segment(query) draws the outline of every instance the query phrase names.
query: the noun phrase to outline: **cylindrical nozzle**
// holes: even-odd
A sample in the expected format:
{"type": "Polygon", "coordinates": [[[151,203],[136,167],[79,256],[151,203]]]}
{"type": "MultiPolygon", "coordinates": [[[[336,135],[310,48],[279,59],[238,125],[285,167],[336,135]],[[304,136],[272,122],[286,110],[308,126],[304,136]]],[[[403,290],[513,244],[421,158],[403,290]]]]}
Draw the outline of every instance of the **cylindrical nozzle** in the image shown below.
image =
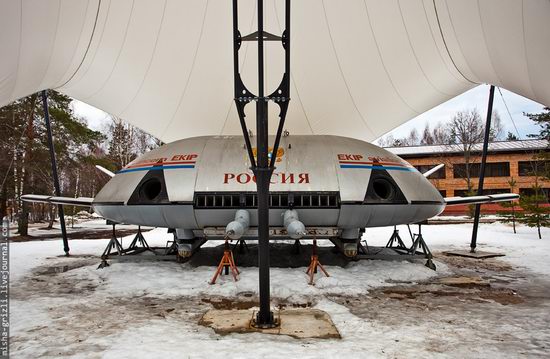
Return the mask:
{"type": "Polygon", "coordinates": [[[293,239],[299,239],[307,234],[305,226],[299,219],[298,214],[296,210],[289,209],[283,213],[283,222],[289,236],[293,239]]]}
{"type": "Polygon", "coordinates": [[[241,238],[248,229],[250,222],[250,215],[248,211],[240,209],[236,212],[235,216],[235,220],[231,222],[226,226],[225,233],[226,238],[229,238],[235,240],[241,238]]]}

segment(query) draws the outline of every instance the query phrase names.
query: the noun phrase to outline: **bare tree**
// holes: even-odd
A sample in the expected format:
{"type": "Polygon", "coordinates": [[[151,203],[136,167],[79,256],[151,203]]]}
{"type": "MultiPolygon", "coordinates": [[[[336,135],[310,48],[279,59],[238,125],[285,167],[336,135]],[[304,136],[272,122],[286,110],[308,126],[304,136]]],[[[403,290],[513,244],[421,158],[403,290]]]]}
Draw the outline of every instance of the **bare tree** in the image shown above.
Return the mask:
{"type": "Polygon", "coordinates": [[[450,136],[445,126],[440,122],[438,122],[436,126],[432,129],[432,136],[434,143],[434,144],[445,145],[450,143],[450,136]]]}
{"type": "MultiPolygon", "coordinates": [[[[463,153],[464,159],[464,166],[453,165],[453,171],[458,172],[460,177],[464,178],[466,182],[468,192],[473,191],[471,178],[472,170],[472,164],[479,161],[479,150],[474,154],[474,146],[483,142],[485,129],[484,122],[478,110],[474,108],[457,112],[453,117],[451,122],[447,124],[446,129],[449,135],[450,145],[452,150],[463,153]]],[[[493,119],[489,139],[489,141],[497,140],[502,134],[502,126],[500,117],[496,111],[492,115],[493,119]]]]}

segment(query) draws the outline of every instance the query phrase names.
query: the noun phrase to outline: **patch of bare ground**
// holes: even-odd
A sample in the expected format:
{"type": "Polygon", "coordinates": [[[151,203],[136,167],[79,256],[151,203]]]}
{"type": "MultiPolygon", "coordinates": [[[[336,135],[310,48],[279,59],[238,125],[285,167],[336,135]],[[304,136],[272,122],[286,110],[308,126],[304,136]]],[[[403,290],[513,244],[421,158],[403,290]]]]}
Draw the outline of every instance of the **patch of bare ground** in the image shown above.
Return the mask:
{"type": "Polygon", "coordinates": [[[494,258],[478,259],[465,257],[453,256],[448,256],[441,253],[433,253],[437,260],[443,262],[452,268],[457,269],[466,269],[472,271],[493,271],[500,272],[513,270],[513,267],[508,263],[500,259],[494,258]]]}
{"type": "Polygon", "coordinates": [[[363,297],[331,296],[330,299],[347,307],[354,315],[388,328],[397,328],[418,323],[428,324],[435,334],[423,333],[420,345],[430,352],[444,353],[452,349],[452,345],[444,338],[449,337],[475,349],[480,345],[488,345],[498,347],[500,352],[508,353],[510,357],[523,356],[546,357],[548,353],[547,344],[550,340],[550,331],[546,323],[550,320],[550,281],[543,277],[517,269],[500,259],[475,259],[456,257],[445,257],[438,255],[437,260],[445,262],[454,275],[436,278],[422,283],[396,283],[392,286],[371,290],[368,295],[363,297]],[[502,331],[503,326],[511,329],[502,331]]]}

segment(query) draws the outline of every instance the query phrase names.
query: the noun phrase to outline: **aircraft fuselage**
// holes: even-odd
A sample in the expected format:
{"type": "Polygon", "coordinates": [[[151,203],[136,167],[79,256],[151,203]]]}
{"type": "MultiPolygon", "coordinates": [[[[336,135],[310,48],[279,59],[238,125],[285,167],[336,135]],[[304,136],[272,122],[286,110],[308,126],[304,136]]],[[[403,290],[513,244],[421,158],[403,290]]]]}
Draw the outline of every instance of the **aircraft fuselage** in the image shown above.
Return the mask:
{"type": "MultiPolygon", "coordinates": [[[[439,214],[445,207],[444,199],[432,184],[410,164],[384,149],[363,141],[336,136],[312,135],[291,135],[281,139],[270,187],[270,222],[273,238],[285,237],[283,214],[289,209],[295,209],[310,236],[355,236],[358,230],[366,227],[387,226],[419,222],[439,214]]],[[[115,222],[177,229],[188,236],[213,238],[223,236],[223,228],[234,219],[237,210],[244,209],[250,213],[250,227],[245,235],[254,237],[257,224],[256,209],[256,185],[242,136],[207,136],[186,139],[167,144],[138,158],[122,169],[107,183],[94,200],[93,207],[100,215],[115,222]]]]}

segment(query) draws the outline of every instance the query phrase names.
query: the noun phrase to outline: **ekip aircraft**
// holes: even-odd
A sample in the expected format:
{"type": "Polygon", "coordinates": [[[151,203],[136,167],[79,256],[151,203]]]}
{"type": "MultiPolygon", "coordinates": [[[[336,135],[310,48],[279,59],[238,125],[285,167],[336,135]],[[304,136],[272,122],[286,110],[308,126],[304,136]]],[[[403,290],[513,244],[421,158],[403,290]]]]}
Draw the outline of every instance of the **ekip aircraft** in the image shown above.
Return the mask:
{"type": "MultiPolygon", "coordinates": [[[[328,238],[334,241],[347,256],[357,255],[357,245],[364,228],[407,224],[420,222],[439,214],[449,205],[507,201],[520,197],[515,194],[443,198],[438,191],[427,179],[428,173],[423,174],[397,156],[370,143],[345,137],[317,135],[289,135],[283,137],[276,155],[276,168],[271,180],[270,199],[270,239],[295,239],[328,238]]],[[[23,200],[56,204],[90,206],[104,218],[120,223],[170,228],[174,230],[180,256],[190,256],[205,240],[230,238],[235,239],[257,239],[257,205],[256,184],[242,136],[206,136],[185,139],[164,145],[138,158],[116,173],[95,198],[72,198],[31,195],[22,196],[23,200]]]]}

